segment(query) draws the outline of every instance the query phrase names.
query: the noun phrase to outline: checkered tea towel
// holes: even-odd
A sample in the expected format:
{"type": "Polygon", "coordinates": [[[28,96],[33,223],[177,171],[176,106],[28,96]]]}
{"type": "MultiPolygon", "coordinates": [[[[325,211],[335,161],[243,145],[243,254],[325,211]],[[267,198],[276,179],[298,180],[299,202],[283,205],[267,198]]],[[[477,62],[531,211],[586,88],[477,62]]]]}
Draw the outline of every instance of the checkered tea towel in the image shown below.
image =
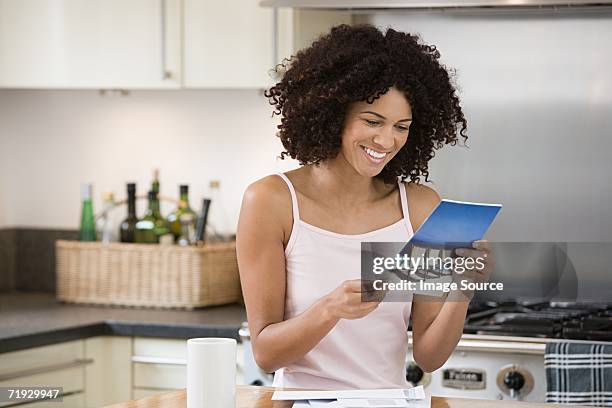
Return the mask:
{"type": "Polygon", "coordinates": [[[612,344],[575,343],[566,342],[562,343],[547,343],[545,351],[545,368],[547,385],[546,402],[562,404],[590,405],[600,407],[612,407],[612,344]]]}

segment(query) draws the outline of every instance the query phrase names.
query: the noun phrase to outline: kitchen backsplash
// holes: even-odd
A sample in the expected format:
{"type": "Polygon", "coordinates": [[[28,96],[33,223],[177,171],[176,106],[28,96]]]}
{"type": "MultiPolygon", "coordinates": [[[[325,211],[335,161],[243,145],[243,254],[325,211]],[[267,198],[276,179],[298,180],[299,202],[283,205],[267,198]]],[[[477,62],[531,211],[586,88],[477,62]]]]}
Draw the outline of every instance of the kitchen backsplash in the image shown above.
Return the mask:
{"type": "Polygon", "coordinates": [[[16,251],[16,229],[0,229],[0,291],[7,290],[11,290],[15,288],[16,251]]]}
{"type": "Polygon", "coordinates": [[[15,228],[0,229],[0,290],[4,291],[15,290],[24,290],[50,292],[55,292],[55,252],[54,247],[56,239],[78,239],[78,230],[62,230],[15,228]]]}

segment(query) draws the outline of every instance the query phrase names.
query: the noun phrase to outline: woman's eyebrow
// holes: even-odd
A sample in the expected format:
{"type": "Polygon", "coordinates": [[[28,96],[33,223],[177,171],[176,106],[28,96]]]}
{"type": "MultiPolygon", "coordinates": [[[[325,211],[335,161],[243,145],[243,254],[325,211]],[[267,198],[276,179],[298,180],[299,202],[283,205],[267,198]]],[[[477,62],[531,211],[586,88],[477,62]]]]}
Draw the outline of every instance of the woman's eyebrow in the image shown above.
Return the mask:
{"type": "MultiPolygon", "coordinates": [[[[382,119],[386,119],[384,116],[372,111],[363,111],[359,113],[368,113],[376,116],[382,119]]],[[[412,121],[412,118],[407,118],[397,121],[399,122],[412,121]]]]}

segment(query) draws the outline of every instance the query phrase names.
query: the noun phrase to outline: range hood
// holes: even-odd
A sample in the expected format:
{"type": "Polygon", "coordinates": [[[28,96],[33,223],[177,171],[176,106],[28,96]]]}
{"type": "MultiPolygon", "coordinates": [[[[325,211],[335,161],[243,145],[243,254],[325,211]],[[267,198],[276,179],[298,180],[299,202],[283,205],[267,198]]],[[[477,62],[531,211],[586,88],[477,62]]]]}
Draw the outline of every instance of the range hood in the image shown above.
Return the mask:
{"type": "Polygon", "coordinates": [[[575,8],[612,7],[612,0],[494,0],[431,0],[425,1],[417,0],[303,0],[261,0],[260,5],[264,7],[311,9],[361,10],[409,9],[418,10],[447,9],[530,9],[554,8],[558,9],[575,8]]]}

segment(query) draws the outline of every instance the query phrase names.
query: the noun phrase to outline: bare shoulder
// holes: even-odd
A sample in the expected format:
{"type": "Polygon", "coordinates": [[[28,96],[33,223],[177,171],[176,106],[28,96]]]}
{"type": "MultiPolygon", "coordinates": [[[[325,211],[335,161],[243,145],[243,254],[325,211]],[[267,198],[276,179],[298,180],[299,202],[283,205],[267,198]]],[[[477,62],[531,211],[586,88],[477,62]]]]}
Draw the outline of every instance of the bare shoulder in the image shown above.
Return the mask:
{"type": "Polygon", "coordinates": [[[254,221],[254,226],[260,228],[264,228],[268,231],[274,230],[278,231],[282,231],[284,236],[288,225],[290,231],[292,223],[292,211],[291,196],[285,182],[278,175],[271,175],[260,179],[250,184],[245,191],[243,198],[241,212],[241,218],[247,217],[254,221]]]}
{"type": "Polygon", "coordinates": [[[427,204],[433,205],[434,207],[439,203],[441,199],[438,193],[432,188],[428,186],[411,182],[407,182],[403,184],[406,186],[407,194],[410,194],[414,199],[427,204]]]}
{"type": "Polygon", "coordinates": [[[250,184],[247,188],[244,194],[244,200],[247,202],[253,202],[258,203],[262,202],[273,205],[276,203],[281,205],[284,203],[277,203],[280,201],[286,201],[290,203],[290,195],[288,192],[288,188],[285,182],[278,175],[269,175],[250,184]]]}
{"type": "Polygon", "coordinates": [[[416,231],[435,208],[441,200],[440,196],[435,190],[428,186],[411,182],[407,182],[405,183],[409,208],[410,218],[413,228],[416,231]]]}

